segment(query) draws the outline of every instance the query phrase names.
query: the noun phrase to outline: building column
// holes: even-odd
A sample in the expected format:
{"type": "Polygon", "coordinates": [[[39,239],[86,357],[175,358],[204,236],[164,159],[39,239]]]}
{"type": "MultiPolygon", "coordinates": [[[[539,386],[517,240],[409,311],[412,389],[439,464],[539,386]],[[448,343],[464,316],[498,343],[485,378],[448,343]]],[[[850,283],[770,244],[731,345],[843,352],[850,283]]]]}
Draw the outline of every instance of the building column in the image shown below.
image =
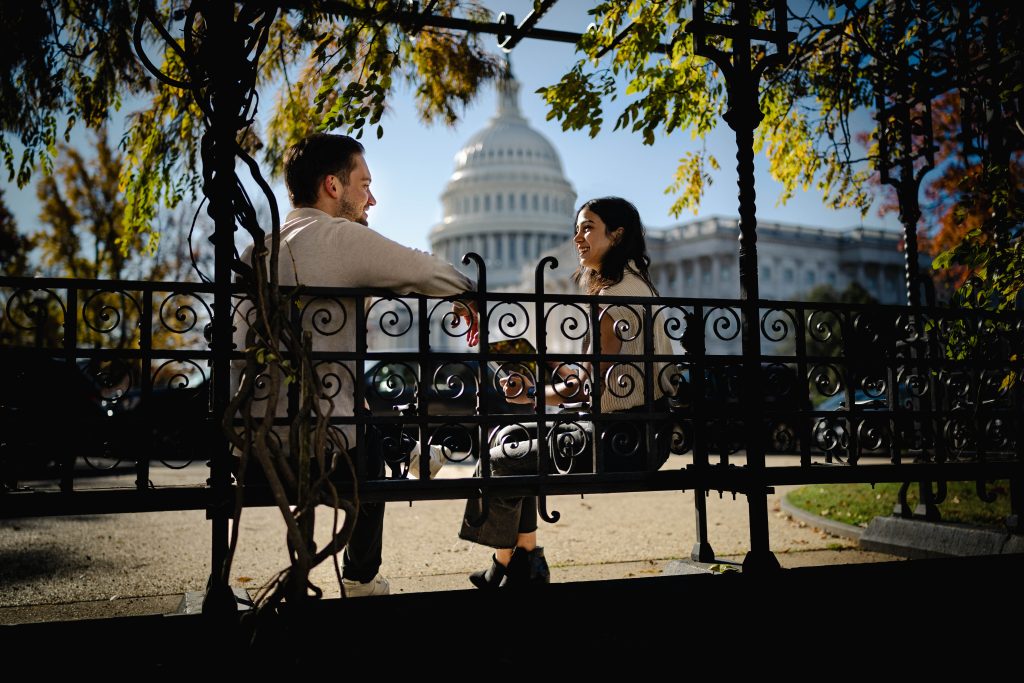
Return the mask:
{"type": "Polygon", "coordinates": [[[656,285],[657,289],[665,295],[673,297],[674,293],[668,291],[668,269],[673,265],[669,263],[664,263],[659,267],[656,285]]]}

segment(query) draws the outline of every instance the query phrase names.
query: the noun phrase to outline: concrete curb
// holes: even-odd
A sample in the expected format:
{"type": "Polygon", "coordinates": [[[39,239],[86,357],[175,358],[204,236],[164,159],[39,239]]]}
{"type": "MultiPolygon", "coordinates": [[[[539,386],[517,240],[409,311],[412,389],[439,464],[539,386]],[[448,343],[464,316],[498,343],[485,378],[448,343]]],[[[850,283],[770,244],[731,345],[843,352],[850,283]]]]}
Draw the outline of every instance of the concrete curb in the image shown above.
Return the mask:
{"type": "Polygon", "coordinates": [[[781,498],[780,506],[782,511],[794,518],[820,529],[832,535],[859,541],[865,530],[861,527],[831,520],[814,514],[797,507],[789,502],[788,495],[781,498]]]}
{"type": "Polygon", "coordinates": [[[881,516],[873,519],[859,543],[860,549],[899,555],[914,559],[946,557],[985,556],[1024,553],[1024,537],[993,529],[962,524],[923,521],[892,516],[881,516]]]}

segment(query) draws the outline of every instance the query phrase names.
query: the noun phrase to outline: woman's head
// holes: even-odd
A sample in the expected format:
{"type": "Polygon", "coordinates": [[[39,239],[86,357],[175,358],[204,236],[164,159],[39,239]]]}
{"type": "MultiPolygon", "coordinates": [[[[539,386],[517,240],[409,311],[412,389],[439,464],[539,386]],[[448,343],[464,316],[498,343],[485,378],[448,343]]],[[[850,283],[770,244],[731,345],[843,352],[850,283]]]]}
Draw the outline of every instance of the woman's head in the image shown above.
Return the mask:
{"type": "Polygon", "coordinates": [[[616,197],[603,197],[585,202],[577,212],[573,240],[581,262],[573,278],[587,294],[595,294],[604,288],[617,283],[621,280],[627,267],[636,271],[655,293],[649,277],[650,259],[646,251],[645,232],[638,212],[633,204],[624,199],[616,197]]]}

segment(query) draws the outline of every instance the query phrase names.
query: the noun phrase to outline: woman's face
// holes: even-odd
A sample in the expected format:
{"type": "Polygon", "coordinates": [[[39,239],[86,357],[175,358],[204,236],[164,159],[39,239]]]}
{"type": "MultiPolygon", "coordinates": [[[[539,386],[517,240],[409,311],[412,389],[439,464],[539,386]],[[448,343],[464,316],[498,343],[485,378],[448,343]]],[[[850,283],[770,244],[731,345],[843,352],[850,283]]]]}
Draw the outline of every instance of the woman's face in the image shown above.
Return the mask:
{"type": "Polygon", "coordinates": [[[578,213],[575,234],[573,240],[577,250],[581,265],[592,270],[599,270],[604,257],[624,230],[620,227],[609,235],[606,225],[598,215],[585,207],[578,213]]]}

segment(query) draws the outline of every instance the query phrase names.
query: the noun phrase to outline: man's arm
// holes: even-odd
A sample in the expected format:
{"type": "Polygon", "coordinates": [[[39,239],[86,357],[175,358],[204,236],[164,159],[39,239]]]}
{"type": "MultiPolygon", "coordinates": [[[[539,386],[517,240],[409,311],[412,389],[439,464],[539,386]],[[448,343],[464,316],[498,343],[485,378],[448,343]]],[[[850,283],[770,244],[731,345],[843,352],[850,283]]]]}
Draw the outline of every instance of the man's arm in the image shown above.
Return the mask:
{"type": "MultiPolygon", "coordinates": [[[[459,295],[476,289],[476,283],[455,269],[452,265],[429,253],[407,247],[385,237],[367,227],[349,223],[345,240],[350,258],[346,259],[351,267],[345,279],[356,282],[356,286],[380,287],[393,290],[400,294],[416,293],[438,297],[459,295]]],[[[477,345],[479,338],[478,314],[475,302],[467,297],[454,302],[453,311],[456,316],[451,326],[456,327],[460,318],[468,327],[466,338],[468,346],[473,347],[477,345]]]]}

